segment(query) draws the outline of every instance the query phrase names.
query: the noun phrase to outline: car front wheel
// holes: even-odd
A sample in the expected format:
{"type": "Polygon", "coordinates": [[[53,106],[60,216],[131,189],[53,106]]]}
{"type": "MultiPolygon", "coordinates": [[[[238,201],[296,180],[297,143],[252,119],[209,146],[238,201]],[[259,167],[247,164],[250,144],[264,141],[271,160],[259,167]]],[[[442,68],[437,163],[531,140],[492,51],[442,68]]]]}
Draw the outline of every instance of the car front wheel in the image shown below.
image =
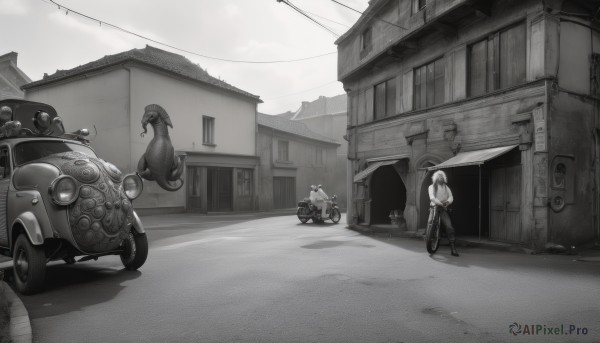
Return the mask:
{"type": "Polygon", "coordinates": [[[43,288],[46,271],[46,259],[44,250],[42,246],[34,246],[25,234],[20,234],[15,243],[13,251],[14,274],[15,284],[18,291],[23,294],[31,294],[39,292],[43,288]]]}
{"type": "Polygon", "coordinates": [[[148,252],[148,242],[147,237],[145,233],[138,233],[133,230],[128,234],[128,238],[124,240],[123,245],[123,251],[120,256],[122,262],[124,266],[127,270],[136,270],[142,266],[145,262],[147,258],[148,252]]]}

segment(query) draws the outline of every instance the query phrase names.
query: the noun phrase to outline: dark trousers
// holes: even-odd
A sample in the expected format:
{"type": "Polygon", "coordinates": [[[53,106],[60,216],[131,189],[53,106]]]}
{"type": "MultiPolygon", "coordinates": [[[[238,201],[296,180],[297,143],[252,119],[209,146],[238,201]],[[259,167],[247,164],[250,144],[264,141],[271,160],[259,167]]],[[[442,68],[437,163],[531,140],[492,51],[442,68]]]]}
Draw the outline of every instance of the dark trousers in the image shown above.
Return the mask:
{"type": "MultiPolygon", "coordinates": [[[[441,225],[445,228],[447,236],[451,243],[455,241],[455,231],[452,225],[448,212],[444,209],[440,207],[438,207],[438,212],[440,217],[440,221],[441,225]]],[[[433,208],[430,208],[428,223],[428,226],[432,224],[434,211],[433,212],[433,208]]]]}

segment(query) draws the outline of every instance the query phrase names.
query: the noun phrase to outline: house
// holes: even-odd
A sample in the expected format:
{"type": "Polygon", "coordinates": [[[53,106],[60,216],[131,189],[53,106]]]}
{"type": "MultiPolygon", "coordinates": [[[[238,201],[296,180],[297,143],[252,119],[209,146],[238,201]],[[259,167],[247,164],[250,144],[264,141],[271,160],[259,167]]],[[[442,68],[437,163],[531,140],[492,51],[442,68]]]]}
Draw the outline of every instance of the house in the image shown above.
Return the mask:
{"type": "Polygon", "coordinates": [[[348,164],[347,155],[347,148],[348,144],[344,137],[346,135],[347,117],[347,98],[346,93],[332,97],[321,96],[317,99],[311,102],[303,101],[299,109],[295,112],[289,112],[278,115],[288,117],[292,120],[303,122],[310,130],[334,140],[339,144],[335,159],[336,159],[334,172],[336,176],[335,182],[327,188],[336,191],[339,198],[339,204],[344,209],[347,205],[347,169],[348,164]]]}
{"type": "Polygon", "coordinates": [[[24,92],[19,88],[24,85],[32,81],[17,65],[18,54],[15,52],[11,52],[0,56],[0,100],[12,98],[20,99],[24,97],[24,92]]]}
{"type": "Polygon", "coordinates": [[[426,227],[429,203],[427,191],[432,171],[442,169],[448,173],[455,200],[452,217],[459,236],[517,244],[540,250],[550,243],[581,246],[597,241],[599,234],[599,171],[600,25],[596,19],[600,1],[575,0],[555,1],[527,0],[372,0],[358,21],[336,41],[338,48],[338,76],[348,95],[348,133],[352,176],[349,185],[353,205],[348,210],[349,222],[355,225],[371,225],[388,221],[387,214],[393,209],[402,210],[409,232],[426,227]]]}
{"type": "Polygon", "coordinates": [[[260,157],[259,176],[260,174],[258,196],[261,210],[282,209],[296,208],[298,200],[308,197],[311,185],[323,184],[324,189],[330,197],[335,194],[337,190],[330,186],[335,184],[336,152],[339,146],[335,140],[321,135],[310,130],[304,123],[283,118],[279,116],[258,113],[257,119],[258,127],[258,153],[260,157]]]}
{"type": "Polygon", "coordinates": [[[256,210],[257,206],[255,192],[259,158],[256,152],[256,122],[257,104],[262,101],[256,96],[209,75],[206,71],[182,56],[149,46],[142,49],[135,49],[104,57],[69,70],[60,70],[39,80],[23,86],[27,99],[52,104],[64,120],[68,132],[87,126],[92,131],[92,146],[100,156],[112,162],[124,172],[134,172],[140,159],[152,137],[151,132],[141,138],[141,121],[146,105],[158,104],[167,110],[173,125],[169,135],[177,154],[187,154],[184,178],[185,186],[176,192],[167,192],[157,186],[155,182],[145,181],[143,194],[134,204],[139,212],[162,213],[187,211],[204,213],[211,212],[256,210]],[[93,135],[94,127],[98,135],[93,135]]]}

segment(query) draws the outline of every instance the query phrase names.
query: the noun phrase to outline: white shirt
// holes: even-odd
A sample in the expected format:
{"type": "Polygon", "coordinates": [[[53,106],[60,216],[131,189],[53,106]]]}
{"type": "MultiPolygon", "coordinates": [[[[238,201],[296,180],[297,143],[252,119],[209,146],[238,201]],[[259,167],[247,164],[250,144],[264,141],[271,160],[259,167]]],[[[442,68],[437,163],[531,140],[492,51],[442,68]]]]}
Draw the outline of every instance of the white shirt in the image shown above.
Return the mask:
{"type": "Polygon", "coordinates": [[[329,198],[327,194],[321,189],[323,188],[319,188],[318,191],[318,193],[321,198],[321,200],[325,200],[329,198]]]}
{"type": "Polygon", "coordinates": [[[313,204],[318,201],[322,200],[320,196],[317,191],[313,191],[311,190],[309,198],[310,198],[310,200],[313,204]]]}
{"type": "Polygon", "coordinates": [[[431,206],[438,205],[443,206],[443,202],[447,201],[449,206],[453,201],[453,196],[451,191],[449,187],[445,184],[441,185],[438,185],[437,190],[437,194],[434,194],[434,186],[433,184],[428,187],[429,198],[431,202],[431,206]]]}

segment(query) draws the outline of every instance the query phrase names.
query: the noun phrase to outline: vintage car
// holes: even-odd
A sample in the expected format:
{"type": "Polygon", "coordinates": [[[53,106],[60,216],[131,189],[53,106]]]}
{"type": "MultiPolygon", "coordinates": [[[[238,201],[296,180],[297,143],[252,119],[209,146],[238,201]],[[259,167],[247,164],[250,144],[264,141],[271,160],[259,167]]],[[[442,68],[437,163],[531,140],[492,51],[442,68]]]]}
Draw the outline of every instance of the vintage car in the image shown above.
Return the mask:
{"type": "Polygon", "coordinates": [[[14,282],[17,290],[24,294],[36,293],[43,288],[47,261],[62,260],[69,264],[74,263],[77,256],[82,256],[78,261],[90,260],[106,255],[119,255],[126,269],[135,270],[142,266],[147,258],[148,244],[144,228],[132,205],[132,201],[141,194],[143,186],[141,178],[136,174],[123,175],[116,166],[97,157],[86,138],[89,132],[84,129],[71,133],[65,133],[62,121],[53,107],[45,104],[22,100],[2,100],[0,104],[0,253],[12,257],[14,264],[14,282]]]}

